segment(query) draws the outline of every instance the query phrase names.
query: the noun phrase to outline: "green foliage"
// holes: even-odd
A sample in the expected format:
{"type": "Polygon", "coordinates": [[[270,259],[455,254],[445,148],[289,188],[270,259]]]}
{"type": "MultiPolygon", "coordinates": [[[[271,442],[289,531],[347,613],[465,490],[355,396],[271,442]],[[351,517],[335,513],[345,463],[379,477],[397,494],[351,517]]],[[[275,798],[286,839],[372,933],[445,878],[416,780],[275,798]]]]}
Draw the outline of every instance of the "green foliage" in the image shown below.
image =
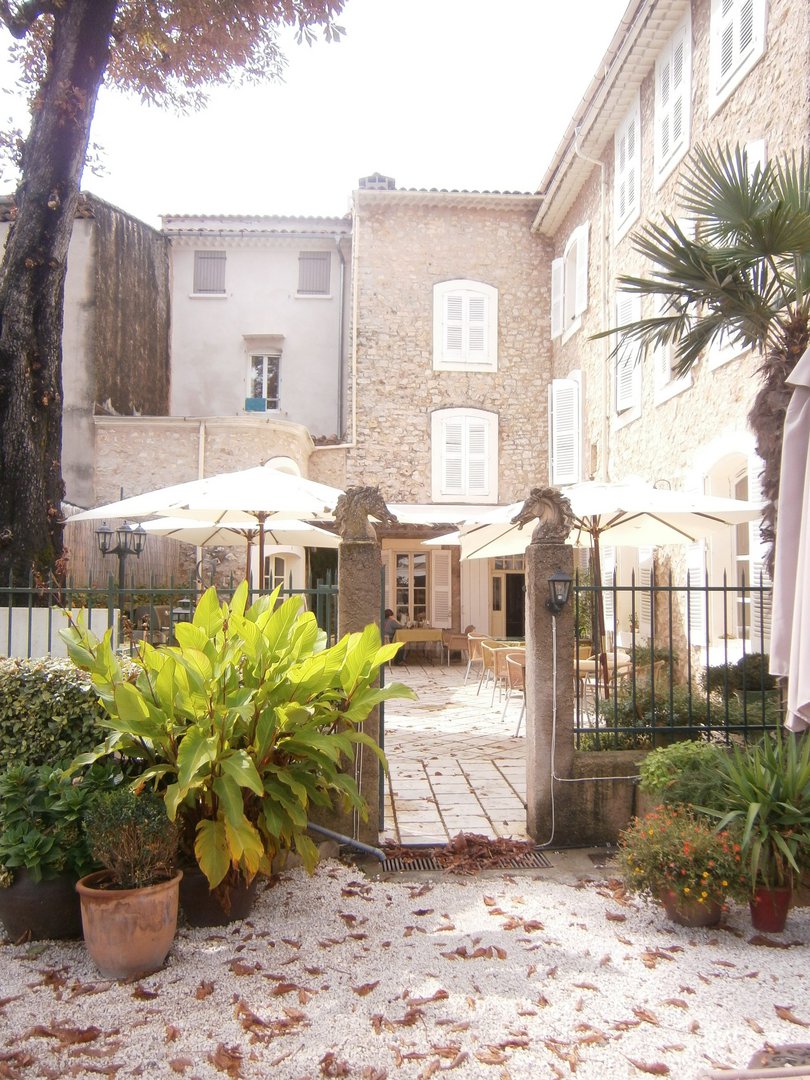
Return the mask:
{"type": "Polygon", "coordinates": [[[66,874],[79,878],[95,867],[82,827],[84,816],[100,792],[112,785],[121,772],[113,765],[99,765],[87,771],[77,783],[59,769],[46,766],[16,765],[0,774],[0,866],[11,872],[25,868],[35,881],[47,880],[66,874]]]}
{"type": "Polygon", "coordinates": [[[51,765],[70,761],[75,755],[94,747],[101,734],[100,722],[104,713],[93,692],[90,677],[79,671],[67,660],[44,658],[34,660],[0,659],[0,769],[12,764],[51,765]]]}
{"type": "Polygon", "coordinates": [[[741,848],[735,836],[727,830],[716,831],[709,823],[693,816],[683,807],[661,807],[640,819],[636,818],[619,836],[618,863],[628,890],[658,898],[671,891],[681,898],[704,904],[724,901],[727,896],[745,897],[746,891],[741,848]]]}
{"type": "Polygon", "coordinates": [[[701,674],[701,682],[704,689],[711,691],[716,690],[724,695],[736,691],[751,691],[770,690],[776,687],[776,678],[769,673],[769,654],[757,653],[745,654],[735,663],[708,666],[701,674]]]}
{"type": "Polygon", "coordinates": [[[717,809],[722,807],[721,781],[723,773],[723,758],[726,752],[720,745],[701,740],[693,741],[684,740],[652,750],[640,765],[640,790],[657,798],[665,805],[708,806],[717,809]]]}
{"type": "Polygon", "coordinates": [[[165,804],[159,795],[149,790],[137,794],[128,787],[121,787],[116,790],[100,794],[87,810],[84,823],[85,833],[90,850],[96,862],[109,871],[117,886],[123,889],[132,889],[152,885],[169,878],[173,875],[178,845],[178,831],[176,825],[168,820],[165,804]]]}
{"type": "Polygon", "coordinates": [[[301,610],[300,598],[290,598],[277,606],[279,591],[260,599],[246,611],[247,585],[242,582],[229,603],[220,603],[213,588],[200,599],[192,621],[175,626],[177,646],[139,645],[135,678],[128,681],[112,648],[109,633],[100,642],[80,624],[61,632],[75,664],[89,672],[106,712],[104,724],[111,734],[94,752],[78,757],[73,768],[114,752],[139,763],[138,785],[150,784],[163,795],[170,820],[179,819],[185,851],[195,857],[212,888],[240,877],[249,882],[257,872],[269,872],[275,853],[295,847],[309,870],[317,860],[317,850],[305,832],[311,807],[331,807],[336,798],[344,809],[368,813],[353,777],[344,770],[352,764],[358,743],[385,761],[379,747],[359,728],[374,707],[386,699],[415,696],[402,684],[375,687],[380,667],[394,656],[398,646],[381,644],[376,626],[347,636],[329,649],[312,613],[301,610]]]}
{"type": "Polygon", "coordinates": [[[705,810],[720,820],[719,828],[736,827],[741,830],[743,853],[748,863],[750,886],[763,885],[771,887],[791,886],[795,877],[810,863],[810,738],[783,734],[778,730],[753,746],[735,747],[723,762],[722,794],[723,808],[719,810],[705,810]]]}

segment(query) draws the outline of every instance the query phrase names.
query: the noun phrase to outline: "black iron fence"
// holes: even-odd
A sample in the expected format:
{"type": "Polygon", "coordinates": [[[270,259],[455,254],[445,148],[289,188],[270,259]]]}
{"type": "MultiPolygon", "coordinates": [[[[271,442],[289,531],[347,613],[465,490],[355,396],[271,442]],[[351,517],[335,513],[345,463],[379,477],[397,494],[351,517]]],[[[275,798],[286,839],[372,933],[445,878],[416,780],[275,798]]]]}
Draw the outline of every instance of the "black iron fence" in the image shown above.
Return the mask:
{"type": "MultiPolygon", "coordinates": [[[[0,656],[33,657],[49,654],[67,655],[58,631],[68,624],[67,612],[74,616],[82,610],[87,626],[99,637],[111,627],[116,648],[134,650],[139,640],[145,639],[154,644],[171,643],[176,623],[189,620],[199,599],[212,582],[197,579],[186,583],[170,580],[168,585],[147,585],[133,581],[121,588],[114,579],[82,585],[70,580],[63,584],[31,578],[23,584],[10,579],[0,587],[0,656]]],[[[326,632],[328,645],[337,639],[338,589],[330,573],[309,588],[293,588],[292,583],[281,589],[281,597],[300,596],[308,609],[314,612],[319,626],[326,632]]],[[[220,599],[229,599],[239,582],[216,583],[220,599]]],[[[253,587],[250,592],[251,603],[262,593],[253,587]]]]}
{"type": "Polygon", "coordinates": [[[746,582],[711,584],[707,578],[676,585],[671,577],[663,584],[651,573],[642,584],[633,576],[629,585],[612,584],[597,589],[591,582],[576,580],[574,590],[575,618],[574,676],[576,709],[576,742],[578,749],[623,749],[661,746],[683,738],[702,738],[729,741],[754,739],[781,723],[785,711],[781,689],[768,670],[772,586],[764,577],[751,584],[746,582]]]}

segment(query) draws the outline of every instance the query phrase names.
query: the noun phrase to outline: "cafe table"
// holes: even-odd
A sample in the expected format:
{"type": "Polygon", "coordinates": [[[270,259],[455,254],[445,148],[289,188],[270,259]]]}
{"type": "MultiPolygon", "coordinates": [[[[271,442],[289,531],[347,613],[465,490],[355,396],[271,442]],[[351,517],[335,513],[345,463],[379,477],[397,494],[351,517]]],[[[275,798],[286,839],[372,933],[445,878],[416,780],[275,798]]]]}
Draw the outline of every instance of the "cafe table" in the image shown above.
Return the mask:
{"type": "Polygon", "coordinates": [[[441,656],[442,642],[442,630],[428,627],[400,628],[394,634],[394,642],[403,643],[404,647],[401,652],[404,661],[412,645],[422,645],[426,647],[438,644],[438,651],[441,656]]]}

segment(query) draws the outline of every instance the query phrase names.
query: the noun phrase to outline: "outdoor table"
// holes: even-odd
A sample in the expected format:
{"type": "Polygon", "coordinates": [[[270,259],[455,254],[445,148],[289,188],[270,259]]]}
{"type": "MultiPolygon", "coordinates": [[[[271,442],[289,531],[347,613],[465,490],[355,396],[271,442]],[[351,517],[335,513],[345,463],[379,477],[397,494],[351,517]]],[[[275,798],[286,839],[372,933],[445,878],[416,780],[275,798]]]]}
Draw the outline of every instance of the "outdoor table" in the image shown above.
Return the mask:
{"type": "Polygon", "coordinates": [[[434,643],[438,643],[440,654],[442,646],[442,629],[425,628],[399,629],[394,634],[394,642],[400,642],[405,645],[402,651],[403,659],[413,644],[429,645],[434,643]]]}

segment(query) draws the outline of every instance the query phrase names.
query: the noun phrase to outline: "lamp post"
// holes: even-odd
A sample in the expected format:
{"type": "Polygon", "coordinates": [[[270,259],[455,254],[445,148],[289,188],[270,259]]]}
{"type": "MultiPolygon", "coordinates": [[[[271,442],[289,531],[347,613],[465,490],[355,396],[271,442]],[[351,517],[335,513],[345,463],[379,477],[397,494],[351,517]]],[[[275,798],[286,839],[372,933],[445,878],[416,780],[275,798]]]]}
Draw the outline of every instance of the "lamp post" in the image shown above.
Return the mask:
{"type": "Polygon", "coordinates": [[[548,577],[549,597],[546,601],[546,608],[556,616],[562,611],[569,599],[572,582],[571,576],[558,570],[548,577]]]}
{"type": "Polygon", "coordinates": [[[143,551],[146,543],[147,534],[140,524],[135,528],[125,521],[114,531],[105,521],[95,532],[98,549],[103,556],[116,555],[119,561],[118,572],[119,632],[119,645],[123,642],[124,633],[124,612],[125,564],[128,556],[139,557],[143,551]]]}

